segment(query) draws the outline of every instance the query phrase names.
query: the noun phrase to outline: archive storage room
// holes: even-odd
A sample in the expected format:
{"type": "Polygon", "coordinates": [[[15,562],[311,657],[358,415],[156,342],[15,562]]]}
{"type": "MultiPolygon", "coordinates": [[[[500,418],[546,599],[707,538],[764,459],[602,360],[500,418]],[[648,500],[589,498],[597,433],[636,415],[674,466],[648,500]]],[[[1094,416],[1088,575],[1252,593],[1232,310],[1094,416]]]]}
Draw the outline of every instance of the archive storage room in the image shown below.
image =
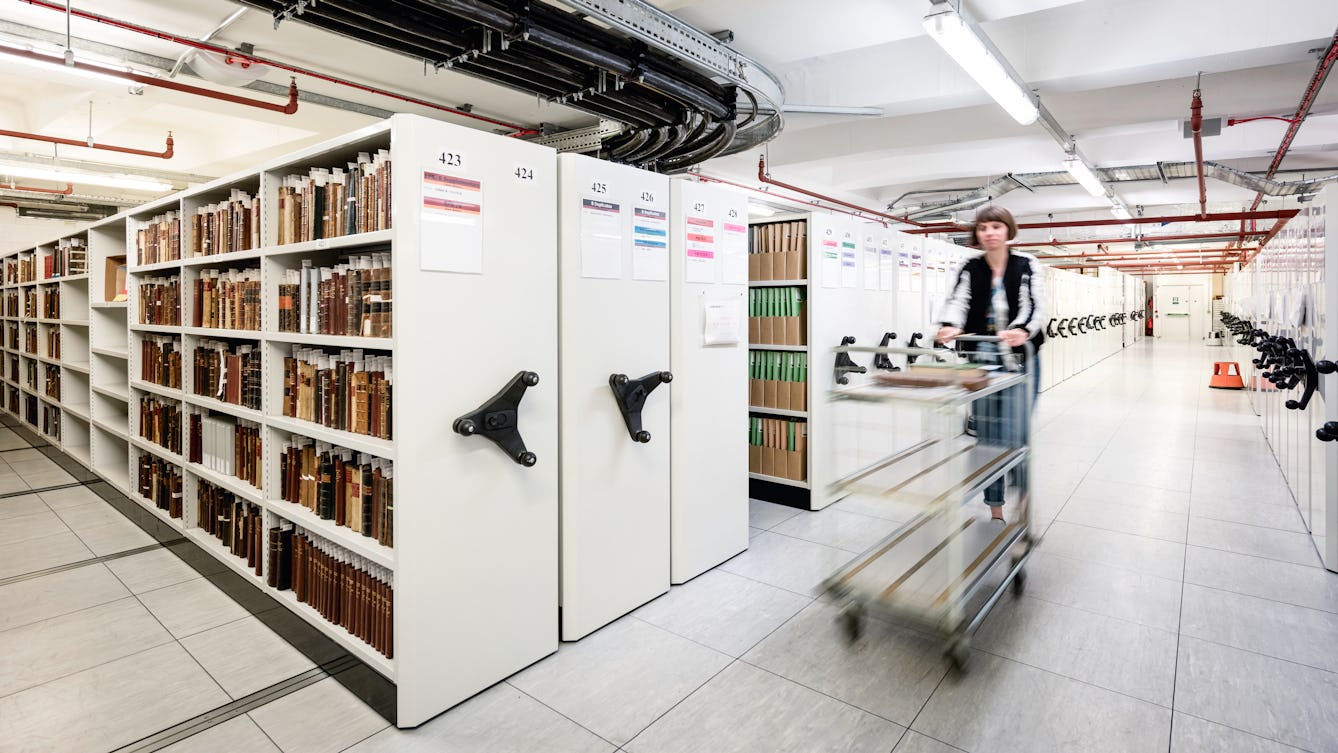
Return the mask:
{"type": "Polygon", "coordinates": [[[810,753],[1338,753],[1338,314],[1338,231],[1326,219],[1338,196],[1338,4],[1330,0],[393,0],[0,0],[0,753],[810,753]]]}

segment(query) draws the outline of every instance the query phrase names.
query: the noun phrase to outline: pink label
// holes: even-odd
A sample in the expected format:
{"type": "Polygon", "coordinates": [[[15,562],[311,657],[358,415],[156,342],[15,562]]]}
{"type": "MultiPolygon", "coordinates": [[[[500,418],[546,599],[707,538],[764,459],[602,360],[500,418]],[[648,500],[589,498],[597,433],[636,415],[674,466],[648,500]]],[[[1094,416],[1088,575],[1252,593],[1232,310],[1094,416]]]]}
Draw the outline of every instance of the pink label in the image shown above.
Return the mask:
{"type": "Polygon", "coordinates": [[[724,228],[726,231],[736,233],[745,233],[747,229],[746,226],[733,223],[725,223],[724,228]]]}
{"type": "Polygon", "coordinates": [[[714,227],[714,221],[706,218],[688,217],[686,221],[688,225],[694,225],[702,227],[710,228],[714,227]]]}
{"type": "Polygon", "coordinates": [[[709,243],[713,243],[714,239],[712,235],[689,233],[686,238],[690,242],[709,243]]]}
{"type": "Polygon", "coordinates": [[[712,251],[689,249],[687,252],[687,256],[691,258],[710,259],[714,259],[714,254],[712,251]]]}
{"type": "Polygon", "coordinates": [[[823,240],[823,247],[831,247],[833,248],[838,246],[837,241],[833,240],[823,240]]]}

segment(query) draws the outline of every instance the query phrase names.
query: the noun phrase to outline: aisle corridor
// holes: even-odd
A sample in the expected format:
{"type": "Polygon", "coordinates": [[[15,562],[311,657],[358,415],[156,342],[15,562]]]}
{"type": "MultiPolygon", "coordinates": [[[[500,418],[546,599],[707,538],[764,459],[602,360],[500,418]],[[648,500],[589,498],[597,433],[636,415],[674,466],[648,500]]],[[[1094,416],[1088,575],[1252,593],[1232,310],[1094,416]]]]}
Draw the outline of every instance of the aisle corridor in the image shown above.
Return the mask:
{"type": "MultiPolygon", "coordinates": [[[[834,569],[896,528],[898,515],[873,505],[843,502],[816,514],[753,501],[750,550],[415,730],[396,731],[330,677],[343,668],[281,642],[255,613],[275,615],[262,599],[237,604],[162,547],[103,563],[96,558],[154,544],[80,487],[0,498],[0,577],[14,581],[0,587],[0,751],[102,752],[110,749],[308,753],[419,751],[686,753],[692,751],[943,753],[1338,751],[1338,576],[1323,570],[1244,394],[1206,389],[1217,349],[1144,342],[1043,394],[1037,409],[1035,515],[1045,538],[1031,562],[1025,597],[1006,596],[978,634],[970,673],[951,671],[936,638],[875,621],[852,647],[833,623],[837,608],[813,590],[834,569]],[[135,742],[185,720],[198,735],[135,742]],[[86,563],[38,578],[13,580],[41,568],[86,563]]],[[[4,429],[0,457],[16,467],[31,453],[4,429]]]]}

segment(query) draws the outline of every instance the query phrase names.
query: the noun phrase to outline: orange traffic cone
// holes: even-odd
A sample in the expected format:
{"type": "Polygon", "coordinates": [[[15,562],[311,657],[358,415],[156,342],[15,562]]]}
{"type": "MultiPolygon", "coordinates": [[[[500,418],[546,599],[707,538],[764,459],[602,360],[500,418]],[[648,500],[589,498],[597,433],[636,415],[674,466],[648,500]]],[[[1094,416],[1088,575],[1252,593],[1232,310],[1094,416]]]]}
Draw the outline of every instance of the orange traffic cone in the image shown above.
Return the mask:
{"type": "Polygon", "coordinates": [[[1238,363],[1234,362],[1215,362],[1213,375],[1210,381],[1210,388],[1225,389],[1245,389],[1238,363]]]}

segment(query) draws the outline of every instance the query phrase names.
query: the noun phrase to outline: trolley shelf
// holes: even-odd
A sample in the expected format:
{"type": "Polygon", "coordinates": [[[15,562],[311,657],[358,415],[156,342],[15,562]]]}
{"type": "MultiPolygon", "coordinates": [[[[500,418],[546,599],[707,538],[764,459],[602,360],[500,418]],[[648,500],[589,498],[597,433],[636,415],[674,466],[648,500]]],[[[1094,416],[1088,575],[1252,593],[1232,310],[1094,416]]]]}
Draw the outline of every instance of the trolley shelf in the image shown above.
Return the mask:
{"type": "Polygon", "coordinates": [[[981,397],[1013,387],[1029,377],[1023,373],[1006,373],[1000,372],[991,376],[988,386],[976,391],[971,391],[955,386],[933,387],[895,387],[885,386],[869,381],[831,390],[829,397],[833,400],[854,400],[870,402],[898,402],[947,407],[966,404],[981,397]]]}
{"type": "Polygon", "coordinates": [[[1027,448],[1010,448],[981,444],[967,437],[959,437],[955,439],[924,443],[883,463],[862,471],[840,482],[852,494],[893,497],[898,501],[926,507],[944,504],[973,495],[1025,458],[1027,448]]]}

